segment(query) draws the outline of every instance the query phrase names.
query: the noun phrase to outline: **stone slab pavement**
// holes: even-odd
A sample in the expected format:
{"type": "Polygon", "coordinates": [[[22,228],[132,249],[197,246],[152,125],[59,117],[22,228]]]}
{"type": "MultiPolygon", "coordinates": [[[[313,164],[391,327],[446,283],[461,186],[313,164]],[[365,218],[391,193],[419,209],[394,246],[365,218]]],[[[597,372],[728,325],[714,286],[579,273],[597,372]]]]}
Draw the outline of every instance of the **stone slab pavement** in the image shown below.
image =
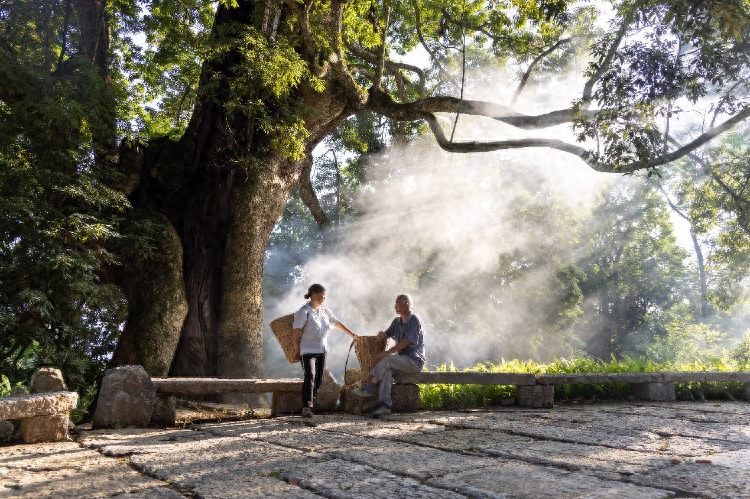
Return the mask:
{"type": "Polygon", "coordinates": [[[394,415],[378,420],[347,414],[316,415],[316,427],[305,426],[299,416],[197,424],[184,428],[161,428],[79,431],[74,442],[0,447],[0,497],[22,498],[93,497],[154,498],[314,498],[605,498],[750,498],[750,402],[703,402],[647,403],[624,402],[558,406],[551,409],[503,408],[457,412],[422,412],[394,415]]]}

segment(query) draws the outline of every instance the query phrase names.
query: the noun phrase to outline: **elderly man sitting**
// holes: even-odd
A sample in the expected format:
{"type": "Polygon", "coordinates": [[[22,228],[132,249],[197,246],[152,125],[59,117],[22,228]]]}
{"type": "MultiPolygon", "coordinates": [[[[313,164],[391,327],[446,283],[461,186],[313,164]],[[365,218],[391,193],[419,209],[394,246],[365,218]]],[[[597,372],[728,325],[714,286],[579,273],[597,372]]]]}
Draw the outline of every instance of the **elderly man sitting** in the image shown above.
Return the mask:
{"type": "Polygon", "coordinates": [[[387,329],[379,332],[378,337],[385,338],[393,338],[396,343],[393,347],[379,354],[378,362],[371,372],[372,379],[360,389],[354,390],[351,394],[361,397],[370,397],[378,394],[380,405],[370,414],[375,417],[391,414],[392,399],[391,394],[394,373],[417,373],[421,371],[426,361],[421,324],[417,316],[411,312],[411,298],[407,295],[403,294],[396,297],[395,310],[399,317],[395,318],[387,329]]]}

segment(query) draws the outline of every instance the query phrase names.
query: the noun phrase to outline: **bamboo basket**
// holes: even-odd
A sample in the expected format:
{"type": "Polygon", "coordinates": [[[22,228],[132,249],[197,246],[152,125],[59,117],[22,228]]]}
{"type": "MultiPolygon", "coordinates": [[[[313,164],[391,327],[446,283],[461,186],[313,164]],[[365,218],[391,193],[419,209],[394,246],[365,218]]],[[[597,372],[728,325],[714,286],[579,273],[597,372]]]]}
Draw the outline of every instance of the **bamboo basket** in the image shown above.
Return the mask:
{"type": "Polygon", "coordinates": [[[292,363],[298,362],[294,358],[295,345],[293,339],[293,326],[294,314],[290,314],[273,320],[270,324],[270,327],[274,335],[280,344],[288,361],[292,363]]]}
{"type": "Polygon", "coordinates": [[[370,380],[370,371],[377,365],[376,356],[385,350],[387,338],[379,338],[376,336],[358,336],[355,340],[354,350],[360,365],[359,376],[361,380],[366,381],[370,380]]]}

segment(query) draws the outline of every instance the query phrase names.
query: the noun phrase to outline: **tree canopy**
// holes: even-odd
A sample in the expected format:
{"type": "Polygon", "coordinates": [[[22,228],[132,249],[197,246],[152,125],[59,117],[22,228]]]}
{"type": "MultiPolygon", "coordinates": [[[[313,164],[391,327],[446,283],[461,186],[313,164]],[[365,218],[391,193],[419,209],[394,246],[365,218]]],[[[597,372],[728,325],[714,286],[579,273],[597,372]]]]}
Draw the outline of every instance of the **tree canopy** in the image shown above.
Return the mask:
{"type": "MultiPolygon", "coordinates": [[[[243,376],[259,374],[262,364],[262,292],[265,249],[294,189],[322,227],[330,223],[311,180],[313,150],[324,141],[362,150],[402,142],[428,131],[443,150],[460,153],[538,147],[557,149],[576,156],[598,171],[657,173],[692,155],[705,155],[712,182],[680,188],[679,200],[710,199],[702,216],[697,203],[688,212],[698,231],[709,235],[710,206],[736,215],[722,220],[720,240],[740,248],[745,222],[744,184],[744,139],[707,154],[702,148],[750,117],[750,5],[744,0],[626,0],[595,5],[562,0],[455,1],[285,0],[119,0],[6,0],[0,7],[0,160],[2,164],[0,353],[12,369],[31,351],[80,342],[79,352],[98,344],[107,352],[117,340],[113,363],[143,363],[152,374],[243,376]],[[564,106],[524,112],[523,93],[533,82],[556,82],[570,69],[580,69],[577,94],[564,106]],[[506,103],[471,98],[488,64],[503,68],[502,79],[491,84],[513,89],[506,103]],[[458,115],[478,116],[502,125],[497,134],[467,141],[455,137],[458,115]],[[560,124],[572,131],[567,139],[535,133],[560,124]],[[422,63],[404,62],[414,52],[423,54],[422,63]]],[[[356,185],[356,164],[333,159],[339,173],[356,185]]]]}

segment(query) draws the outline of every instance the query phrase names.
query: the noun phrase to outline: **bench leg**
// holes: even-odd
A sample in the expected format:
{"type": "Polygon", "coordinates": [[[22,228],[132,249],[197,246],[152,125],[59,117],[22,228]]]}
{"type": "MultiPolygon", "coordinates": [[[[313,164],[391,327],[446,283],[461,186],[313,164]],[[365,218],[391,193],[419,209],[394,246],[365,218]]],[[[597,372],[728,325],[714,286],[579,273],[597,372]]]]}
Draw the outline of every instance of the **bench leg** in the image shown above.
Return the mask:
{"type": "Polygon", "coordinates": [[[44,416],[30,417],[21,419],[20,434],[21,438],[24,443],[30,443],[52,442],[65,441],[68,437],[68,426],[69,422],[68,413],[44,416]]]}
{"type": "Polygon", "coordinates": [[[302,409],[302,397],[299,392],[271,392],[271,417],[274,418],[280,414],[299,414],[302,409]]]}
{"type": "Polygon", "coordinates": [[[155,398],[154,407],[149,425],[164,426],[174,426],[176,417],[176,396],[167,394],[157,393],[155,398]]]}
{"type": "Polygon", "coordinates": [[[664,383],[637,383],[633,384],[633,393],[636,398],[648,401],[676,401],[676,390],[674,382],[666,382],[664,383]]]}
{"type": "Polygon", "coordinates": [[[276,391],[272,392],[271,411],[271,417],[276,417],[282,414],[299,414],[302,409],[302,404],[301,393],[298,391],[276,391]]]}
{"type": "Polygon", "coordinates": [[[392,408],[394,412],[411,412],[418,411],[420,406],[420,393],[419,388],[416,384],[404,383],[394,383],[392,387],[391,398],[392,396],[392,408]]]}
{"type": "Polygon", "coordinates": [[[547,408],[552,408],[554,405],[554,385],[518,385],[518,405],[524,407],[547,408]]]}
{"type": "Polygon", "coordinates": [[[274,418],[277,417],[278,411],[278,406],[280,402],[281,392],[272,392],[272,397],[271,410],[270,417],[274,418]]]}

